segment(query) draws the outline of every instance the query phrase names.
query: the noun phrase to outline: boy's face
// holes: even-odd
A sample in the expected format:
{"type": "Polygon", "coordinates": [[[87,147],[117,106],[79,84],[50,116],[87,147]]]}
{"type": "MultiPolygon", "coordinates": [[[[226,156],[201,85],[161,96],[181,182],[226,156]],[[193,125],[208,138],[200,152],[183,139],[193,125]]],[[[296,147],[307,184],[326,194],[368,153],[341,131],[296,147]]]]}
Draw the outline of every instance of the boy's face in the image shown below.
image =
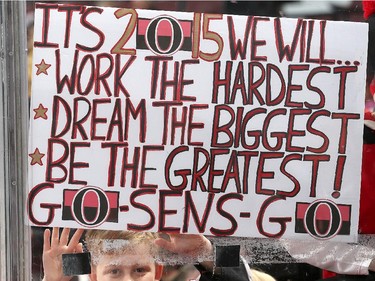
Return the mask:
{"type": "Polygon", "coordinates": [[[155,263],[148,250],[147,247],[139,246],[139,247],[124,251],[122,254],[104,254],[99,257],[97,264],[92,270],[91,280],[96,281],[155,281],[161,279],[163,267],[155,263]]]}

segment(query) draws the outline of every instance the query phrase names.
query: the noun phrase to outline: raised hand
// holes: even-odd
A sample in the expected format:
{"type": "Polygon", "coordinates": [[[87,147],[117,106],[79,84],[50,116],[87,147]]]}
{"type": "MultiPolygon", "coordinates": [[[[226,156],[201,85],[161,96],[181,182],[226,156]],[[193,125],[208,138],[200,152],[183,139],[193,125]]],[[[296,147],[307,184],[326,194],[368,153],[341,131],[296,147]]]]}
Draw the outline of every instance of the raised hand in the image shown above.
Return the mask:
{"type": "Polygon", "coordinates": [[[170,241],[162,238],[158,238],[155,240],[155,244],[160,247],[174,253],[181,255],[185,257],[192,258],[197,262],[209,272],[215,271],[215,275],[217,272],[215,268],[212,255],[213,255],[213,246],[209,240],[205,236],[196,234],[168,234],[170,238],[170,241]]]}
{"type": "Polygon", "coordinates": [[[193,257],[204,254],[204,255],[208,255],[213,253],[213,247],[211,243],[205,236],[196,234],[168,234],[170,238],[170,241],[162,238],[158,238],[155,240],[155,244],[160,247],[174,253],[186,256],[193,257]]]}
{"type": "Polygon", "coordinates": [[[43,260],[44,276],[43,281],[67,281],[71,279],[71,277],[63,275],[62,260],[62,254],[75,253],[75,252],[80,253],[82,252],[82,245],[79,241],[82,235],[84,230],[80,229],[76,230],[69,242],[69,238],[70,228],[64,228],[59,238],[59,228],[53,228],[51,236],[51,230],[46,229],[44,233],[43,256],[43,260]]]}

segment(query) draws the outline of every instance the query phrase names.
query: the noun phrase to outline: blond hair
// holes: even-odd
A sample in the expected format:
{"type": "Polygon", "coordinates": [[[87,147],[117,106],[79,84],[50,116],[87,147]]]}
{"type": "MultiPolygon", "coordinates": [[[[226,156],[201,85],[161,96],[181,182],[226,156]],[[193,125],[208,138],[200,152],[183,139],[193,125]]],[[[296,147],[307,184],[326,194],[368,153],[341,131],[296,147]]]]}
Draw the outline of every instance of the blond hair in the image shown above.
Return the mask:
{"type": "Polygon", "coordinates": [[[119,239],[135,241],[144,240],[148,240],[150,241],[155,239],[159,236],[158,235],[157,233],[146,232],[124,231],[102,230],[93,229],[87,231],[85,236],[86,240],[91,239],[95,239],[99,240],[106,239],[119,239]]]}
{"type": "Polygon", "coordinates": [[[147,232],[123,231],[101,230],[88,230],[85,236],[86,245],[92,256],[92,262],[96,264],[101,255],[113,255],[122,254],[126,249],[131,251],[135,247],[139,247],[141,244],[147,246],[150,250],[150,255],[154,257],[155,253],[154,240],[159,236],[155,233],[147,232]]]}

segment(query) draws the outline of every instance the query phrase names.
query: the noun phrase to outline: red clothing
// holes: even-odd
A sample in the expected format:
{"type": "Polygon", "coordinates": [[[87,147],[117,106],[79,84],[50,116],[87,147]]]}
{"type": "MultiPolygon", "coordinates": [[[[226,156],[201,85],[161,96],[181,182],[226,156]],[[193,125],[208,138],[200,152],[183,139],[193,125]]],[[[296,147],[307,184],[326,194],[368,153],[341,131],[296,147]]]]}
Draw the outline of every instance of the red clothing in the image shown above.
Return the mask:
{"type": "Polygon", "coordinates": [[[373,0],[363,0],[362,2],[363,10],[364,14],[363,15],[365,19],[368,19],[368,17],[375,13],[375,1],[373,0]]]}
{"type": "MultiPolygon", "coordinates": [[[[374,136],[369,138],[369,140],[364,140],[365,142],[363,146],[362,171],[360,206],[359,223],[359,233],[366,234],[375,234],[375,222],[374,218],[375,210],[375,140],[375,131],[371,130],[374,136]]],[[[366,19],[375,14],[375,0],[362,0],[363,15],[365,19],[366,19]]],[[[370,109],[366,108],[365,113],[365,120],[375,121],[373,116],[372,116],[374,109],[370,109]]],[[[372,93],[374,89],[375,84],[371,82],[370,87],[372,93]]],[[[373,46],[369,46],[369,48],[373,48],[373,46]]],[[[374,81],[371,76],[372,82],[374,81]]]]}
{"type": "Polygon", "coordinates": [[[337,274],[333,272],[326,270],[324,270],[322,274],[322,278],[325,279],[330,278],[336,276],[337,276],[337,274]]]}
{"type": "Polygon", "coordinates": [[[375,211],[375,144],[363,144],[362,174],[361,190],[360,203],[359,226],[359,233],[366,234],[375,234],[375,221],[374,217],[375,211]]]}

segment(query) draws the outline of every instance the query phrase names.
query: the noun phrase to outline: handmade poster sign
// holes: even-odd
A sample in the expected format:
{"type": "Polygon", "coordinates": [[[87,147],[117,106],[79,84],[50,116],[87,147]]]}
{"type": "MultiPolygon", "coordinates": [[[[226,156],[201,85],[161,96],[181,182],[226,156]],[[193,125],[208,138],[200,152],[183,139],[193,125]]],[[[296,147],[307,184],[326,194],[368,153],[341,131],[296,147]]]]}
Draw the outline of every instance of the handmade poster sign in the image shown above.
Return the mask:
{"type": "Polygon", "coordinates": [[[358,23],[276,18],[107,8],[49,3],[36,5],[29,156],[30,183],[28,199],[28,215],[30,224],[38,226],[61,226],[123,230],[199,233],[218,236],[270,237],[293,237],[355,241],[358,227],[363,111],[367,46],[367,24],[358,23]]]}

